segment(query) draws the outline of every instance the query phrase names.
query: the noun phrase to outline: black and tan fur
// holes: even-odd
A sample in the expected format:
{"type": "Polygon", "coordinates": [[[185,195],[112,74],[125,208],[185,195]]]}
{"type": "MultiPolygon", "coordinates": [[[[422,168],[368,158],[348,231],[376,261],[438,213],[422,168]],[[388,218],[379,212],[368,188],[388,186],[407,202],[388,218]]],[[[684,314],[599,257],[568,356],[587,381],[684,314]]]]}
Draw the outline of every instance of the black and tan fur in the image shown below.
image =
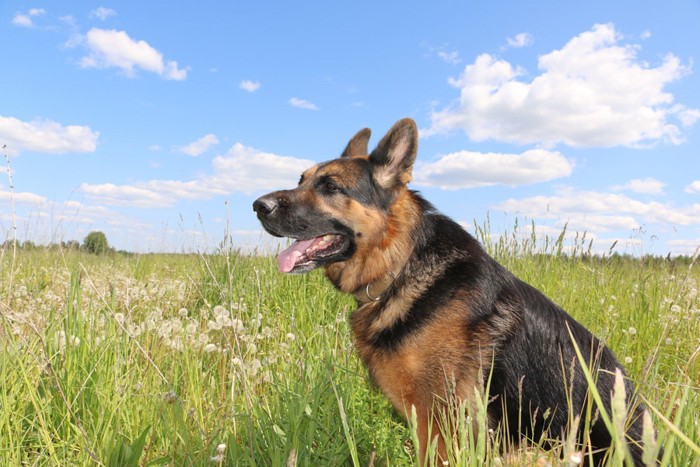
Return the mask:
{"type": "MultiPolygon", "coordinates": [[[[405,118],[394,125],[370,155],[366,155],[370,132],[367,128],[354,135],[340,158],[316,165],[304,172],[297,188],[273,192],[258,199],[253,206],[266,230],[274,235],[318,242],[325,234],[328,241],[316,251],[298,252],[292,272],[303,272],[323,266],[327,277],[339,290],[356,296],[358,306],[350,318],[356,347],[372,378],[399,412],[409,417],[414,406],[417,414],[420,459],[423,463],[430,433],[438,435],[437,416],[444,400],[454,397],[473,406],[474,388],[484,391],[483,382],[490,379],[489,425],[516,441],[525,437],[538,440],[546,428],[551,439],[561,437],[576,414],[583,414],[587,403],[587,385],[575,355],[569,331],[597,371],[597,387],[608,411],[615,369],[622,367],[610,350],[568,314],[533,287],[521,281],[487,255],[477,241],[458,224],[438,212],[416,192],[407,189],[417,152],[418,134],[414,121],[405,118]]],[[[599,463],[612,441],[599,416],[591,427],[588,448],[599,463]]],[[[641,406],[636,404],[628,430],[629,445],[636,463],[641,464],[641,406]]],[[[446,450],[443,438],[438,436],[438,454],[444,458],[446,450]]],[[[627,381],[627,394],[634,394],[633,384],[627,381]]]]}

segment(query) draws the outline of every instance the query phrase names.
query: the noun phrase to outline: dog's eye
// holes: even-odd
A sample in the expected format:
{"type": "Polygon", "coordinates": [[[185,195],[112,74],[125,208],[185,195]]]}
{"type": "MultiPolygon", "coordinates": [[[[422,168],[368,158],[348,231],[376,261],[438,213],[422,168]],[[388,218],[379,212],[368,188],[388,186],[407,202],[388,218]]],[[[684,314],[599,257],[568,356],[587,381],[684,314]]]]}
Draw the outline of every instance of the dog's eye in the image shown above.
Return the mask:
{"type": "Polygon", "coordinates": [[[329,192],[335,192],[339,191],[339,187],[332,182],[328,181],[323,185],[323,187],[324,189],[329,192]]]}

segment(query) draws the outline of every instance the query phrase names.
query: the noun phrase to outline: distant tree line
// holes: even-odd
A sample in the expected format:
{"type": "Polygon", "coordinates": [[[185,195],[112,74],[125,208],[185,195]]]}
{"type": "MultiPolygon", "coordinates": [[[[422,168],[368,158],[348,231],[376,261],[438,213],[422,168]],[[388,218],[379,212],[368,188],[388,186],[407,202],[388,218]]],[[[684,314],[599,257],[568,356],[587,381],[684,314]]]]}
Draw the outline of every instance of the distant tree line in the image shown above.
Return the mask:
{"type": "MultiPolygon", "coordinates": [[[[31,240],[19,241],[17,243],[18,248],[25,250],[40,249],[58,249],[78,251],[83,251],[91,254],[100,255],[110,254],[115,252],[120,253],[129,254],[129,252],[123,251],[117,251],[109,245],[106,235],[100,231],[92,231],[83,239],[82,243],[76,240],[72,240],[56,242],[51,243],[47,245],[38,245],[31,240]]],[[[8,239],[4,243],[0,243],[0,249],[11,248],[14,242],[8,239]]]]}

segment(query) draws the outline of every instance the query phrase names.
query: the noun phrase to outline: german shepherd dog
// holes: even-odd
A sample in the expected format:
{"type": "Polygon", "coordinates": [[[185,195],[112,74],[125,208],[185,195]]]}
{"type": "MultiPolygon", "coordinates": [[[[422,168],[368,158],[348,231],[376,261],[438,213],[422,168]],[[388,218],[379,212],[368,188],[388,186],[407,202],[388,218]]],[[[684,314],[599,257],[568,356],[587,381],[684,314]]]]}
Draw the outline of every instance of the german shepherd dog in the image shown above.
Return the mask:
{"type": "MultiPolygon", "coordinates": [[[[605,410],[610,413],[615,370],[622,367],[611,351],[573,318],[537,290],[514,276],[486,253],[475,238],[408,187],[417,152],[418,130],[412,119],[399,120],[368,155],[369,128],[359,131],[350,141],[340,157],[305,170],[296,188],[272,192],[254,201],[253,208],[268,233],[297,240],[278,255],[278,270],[287,273],[302,273],[321,267],[337,289],[356,296],[357,308],[350,317],[355,346],[370,375],[399,412],[409,419],[416,408],[419,462],[425,464],[427,446],[436,439],[439,461],[446,461],[449,436],[443,435],[437,422],[447,409],[446,400],[459,400],[463,407],[475,407],[475,389],[489,392],[488,425],[512,441],[560,438],[567,433],[576,414],[584,417],[588,406],[593,415],[587,436],[579,429],[579,440],[597,465],[603,462],[612,438],[596,408],[590,409],[590,391],[572,342],[576,343],[596,379],[605,410]]],[[[626,392],[631,414],[626,430],[628,445],[635,463],[641,465],[642,406],[633,401],[634,385],[627,379],[626,392]]]]}

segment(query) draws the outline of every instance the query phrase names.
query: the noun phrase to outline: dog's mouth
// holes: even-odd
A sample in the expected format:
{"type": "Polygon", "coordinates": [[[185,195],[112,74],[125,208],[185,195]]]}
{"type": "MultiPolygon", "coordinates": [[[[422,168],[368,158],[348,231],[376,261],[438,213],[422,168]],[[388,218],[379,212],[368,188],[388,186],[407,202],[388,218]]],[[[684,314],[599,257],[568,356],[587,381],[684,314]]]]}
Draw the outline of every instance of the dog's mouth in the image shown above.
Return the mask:
{"type": "Polygon", "coordinates": [[[278,254],[277,259],[279,271],[287,273],[301,273],[309,271],[342,256],[347,251],[350,246],[350,242],[347,237],[339,234],[327,234],[303,240],[297,240],[289,247],[278,254]]]}

